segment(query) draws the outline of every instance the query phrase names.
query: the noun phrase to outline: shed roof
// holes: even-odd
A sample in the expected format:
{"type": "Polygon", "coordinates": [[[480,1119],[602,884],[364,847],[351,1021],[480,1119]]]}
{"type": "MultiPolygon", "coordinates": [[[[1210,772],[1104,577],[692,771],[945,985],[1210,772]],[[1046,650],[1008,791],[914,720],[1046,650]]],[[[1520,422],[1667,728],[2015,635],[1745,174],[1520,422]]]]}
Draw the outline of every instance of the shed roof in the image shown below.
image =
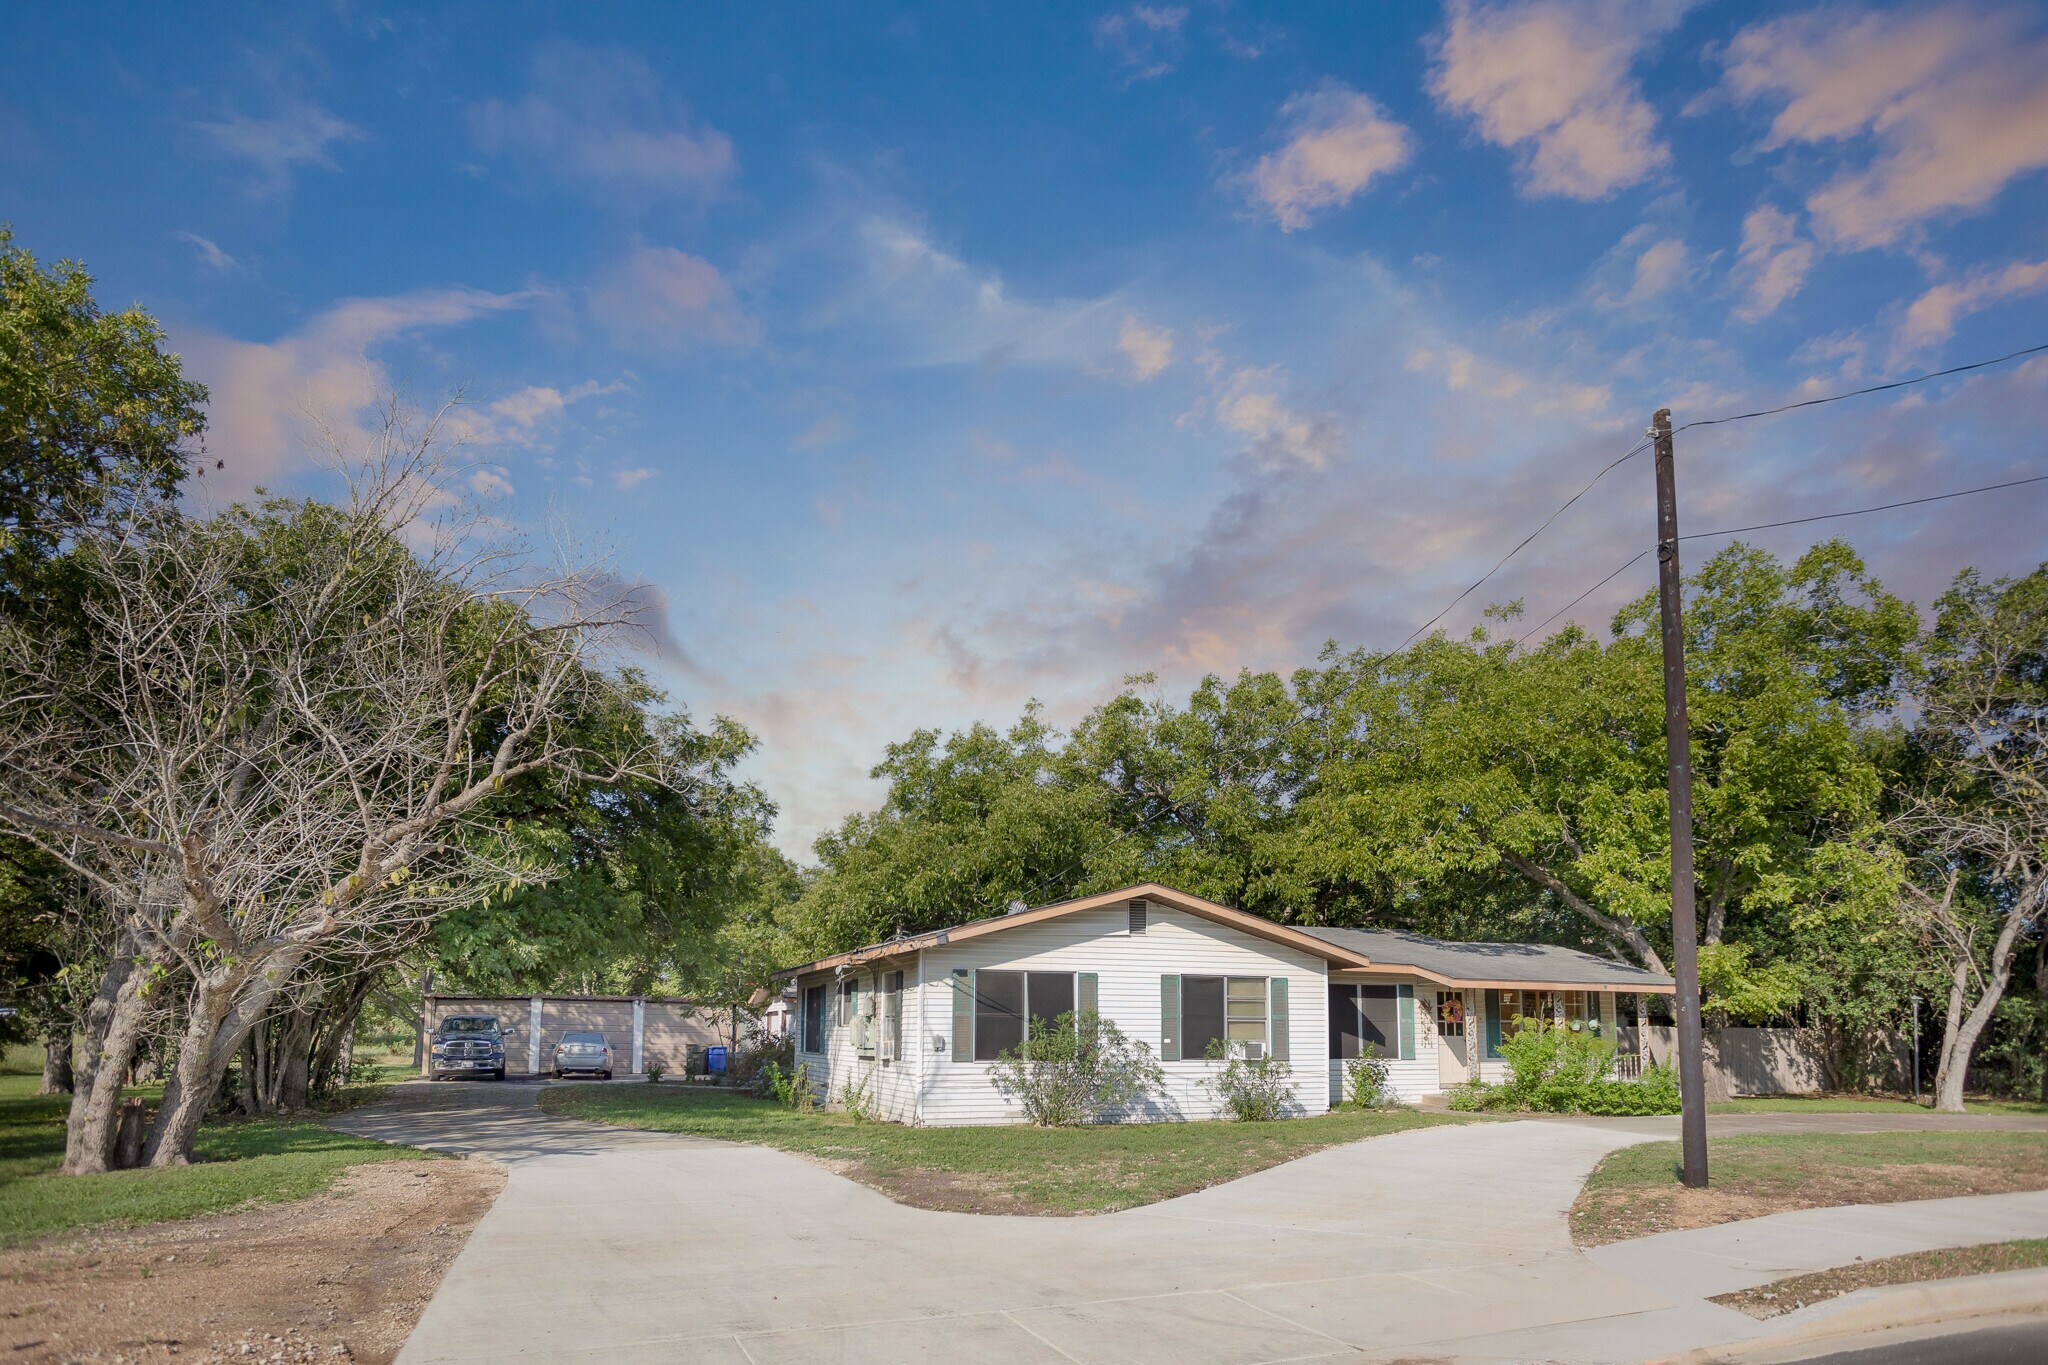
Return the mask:
{"type": "Polygon", "coordinates": [[[1576,950],[1552,945],[1493,942],[1449,942],[1405,931],[1328,927],[1304,927],[1304,932],[1369,957],[1374,971],[1410,969],[1449,984],[1508,986],[1522,985],[1664,993],[1673,990],[1673,978],[1576,950]]]}

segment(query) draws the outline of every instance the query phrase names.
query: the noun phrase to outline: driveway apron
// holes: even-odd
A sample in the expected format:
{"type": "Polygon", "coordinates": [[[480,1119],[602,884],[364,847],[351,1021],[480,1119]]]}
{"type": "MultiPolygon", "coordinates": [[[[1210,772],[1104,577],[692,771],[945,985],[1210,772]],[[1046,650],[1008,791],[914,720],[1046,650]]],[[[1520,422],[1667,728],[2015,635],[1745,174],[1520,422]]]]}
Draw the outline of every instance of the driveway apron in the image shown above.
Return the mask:
{"type": "Polygon", "coordinates": [[[1096,1218],[1039,1218],[954,1214],[909,1208],[800,1158],[763,1148],[602,1127],[541,1114],[533,1086],[412,1084],[396,1100],[346,1116],[342,1126],[365,1135],[487,1156],[509,1165],[509,1185],[458,1257],[400,1357],[400,1365],[463,1361],[782,1362],[1062,1362],[1078,1365],[1390,1358],[1414,1347],[1551,1338],[1583,1359],[1620,1359],[1753,1335],[1756,1324],[1576,1251],[1564,1215],[1599,1157],[1646,1135],[1626,1128],[1547,1122],[1490,1123],[1418,1130],[1335,1148],[1186,1197],[1096,1218]]]}

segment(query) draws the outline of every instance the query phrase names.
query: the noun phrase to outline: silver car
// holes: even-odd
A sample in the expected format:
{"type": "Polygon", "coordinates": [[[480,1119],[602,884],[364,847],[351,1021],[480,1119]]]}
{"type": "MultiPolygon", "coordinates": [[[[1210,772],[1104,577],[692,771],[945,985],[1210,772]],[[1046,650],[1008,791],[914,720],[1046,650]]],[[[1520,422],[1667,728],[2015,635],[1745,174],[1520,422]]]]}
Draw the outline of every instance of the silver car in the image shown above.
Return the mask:
{"type": "Polygon", "coordinates": [[[590,1072],[609,1080],[612,1076],[613,1054],[605,1034],[598,1032],[570,1032],[562,1035],[555,1046],[553,1058],[553,1073],[557,1080],[572,1072],[590,1072]]]}

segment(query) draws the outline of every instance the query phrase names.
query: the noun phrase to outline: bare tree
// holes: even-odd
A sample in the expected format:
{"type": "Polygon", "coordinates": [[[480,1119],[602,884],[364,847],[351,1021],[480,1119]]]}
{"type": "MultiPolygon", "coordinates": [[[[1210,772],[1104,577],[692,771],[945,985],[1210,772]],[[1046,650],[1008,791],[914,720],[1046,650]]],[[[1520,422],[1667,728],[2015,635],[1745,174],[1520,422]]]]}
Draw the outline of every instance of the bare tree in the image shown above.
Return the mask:
{"type": "Polygon", "coordinates": [[[1894,835],[1926,871],[1923,884],[1905,883],[1909,904],[1944,946],[1951,966],[1947,1021],[1934,1091],[1938,1109],[1961,1112],[1970,1059],[2005,992],[2020,945],[2040,931],[2048,904],[2048,565],[2025,577],[1984,582],[1973,572],[1962,575],[1940,601],[1927,655],[1915,736],[1930,778],[1893,824],[1894,835]],[[1971,889],[1980,889],[1974,905],[1964,903],[1971,889]]]}
{"type": "Polygon", "coordinates": [[[522,547],[485,538],[480,522],[447,517],[451,479],[439,458],[435,420],[415,421],[393,405],[370,451],[345,465],[349,495],[338,505],[275,502],[198,519],[158,506],[120,532],[82,531],[71,557],[87,583],[85,628],[64,648],[15,623],[0,638],[0,822],[56,855],[94,888],[120,935],[90,1012],[63,1169],[79,1174],[109,1167],[119,1091],[143,1026],[168,982],[188,981],[175,1059],[144,1155],[153,1166],[187,1162],[196,1129],[246,1035],[301,973],[327,962],[389,962],[441,914],[549,875],[519,852],[493,812],[498,798],[518,782],[667,781],[674,777],[641,712],[652,694],[610,667],[612,642],[633,623],[612,576],[596,566],[538,568],[522,547]]]}

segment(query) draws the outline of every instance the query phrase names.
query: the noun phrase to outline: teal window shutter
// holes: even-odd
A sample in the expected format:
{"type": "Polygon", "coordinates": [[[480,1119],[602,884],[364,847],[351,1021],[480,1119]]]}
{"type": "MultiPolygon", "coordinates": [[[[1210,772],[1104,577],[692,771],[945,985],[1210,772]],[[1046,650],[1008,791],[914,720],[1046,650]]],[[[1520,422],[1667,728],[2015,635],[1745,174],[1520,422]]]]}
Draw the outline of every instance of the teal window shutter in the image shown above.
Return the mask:
{"type": "Polygon", "coordinates": [[[1161,993],[1161,1055],[1163,1061],[1176,1062],[1181,1060],[1180,997],[1180,977],[1176,975],[1162,975],[1160,979],[1161,993]]]}
{"type": "Polygon", "coordinates": [[[1283,976],[1269,979],[1270,999],[1271,1056],[1279,1062],[1286,1063],[1290,1061],[1290,1031],[1288,979],[1283,976]]]}
{"type": "Polygon", "coordinates": [[[972,973],[966,969],[955,969],[952,974],[953,993],[952,1057],[955,1062],[973,1061],[973,1002],[972,973]]]}
{"type": "Polygon", "coordinates": [[[1416,1045],[1416,1024],[1414,991],[1412,984],[1399,984],[1396,988],[1398,1003],[1398,1047],[1400,1060],[1414,1060],[1416,1045]]]}
{"type": "Polygon", "coordinates": [[[1501,1029],[1499,990],[1489,989],[1484,992],[1485,1028],[1485,1057],[1495,1059],[1500,1057],[1501,1029]]]}
{"type": "Polygon", "coordinates": [[[1099,1010],[1098,997],[1099,997],[1098,974],[1091,972],[1078,973],[1076,1004],[1077,1013],[1095,1012],[1099,1010]]]}

